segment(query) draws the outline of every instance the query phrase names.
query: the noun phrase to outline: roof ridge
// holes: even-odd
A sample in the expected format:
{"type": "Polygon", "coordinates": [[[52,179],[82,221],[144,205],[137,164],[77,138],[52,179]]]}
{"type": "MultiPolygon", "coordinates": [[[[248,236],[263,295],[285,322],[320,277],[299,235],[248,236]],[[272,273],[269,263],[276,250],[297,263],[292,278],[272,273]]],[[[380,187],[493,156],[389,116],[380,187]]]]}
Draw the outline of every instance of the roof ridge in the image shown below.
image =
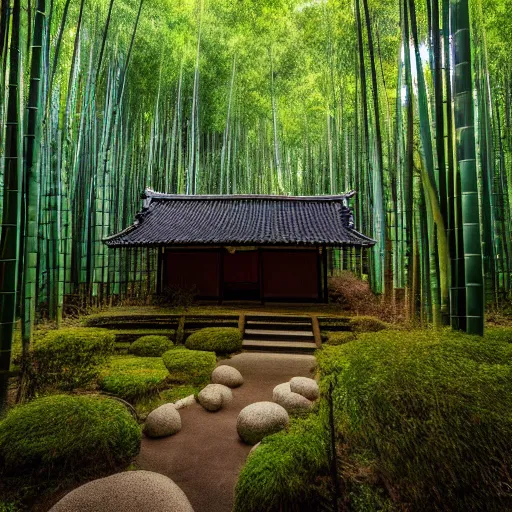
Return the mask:
{"type": "Polygon", "coordinates": [[[339,201],[353,197],[357,192],[353,190],[343,194],[331,195],[298,196],[282,195],[260,194],[206,194],[198,195],[176,194],[169,194],[155,191],[150,188],[146,188],[142,196],[145,199],[157,199],[180,200],[260,200],[264,199],[280,201],[339,201]]]}

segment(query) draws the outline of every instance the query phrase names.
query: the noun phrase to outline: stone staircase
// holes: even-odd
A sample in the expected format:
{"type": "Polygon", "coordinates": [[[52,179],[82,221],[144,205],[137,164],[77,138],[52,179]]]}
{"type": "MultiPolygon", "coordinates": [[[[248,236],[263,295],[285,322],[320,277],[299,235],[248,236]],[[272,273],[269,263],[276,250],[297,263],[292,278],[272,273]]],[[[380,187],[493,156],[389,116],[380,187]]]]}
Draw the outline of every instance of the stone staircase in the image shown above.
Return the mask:
{"type": "Polygon", "coordinates": [[[314,352],[317,347],[313,330],[312,318],[308,316],[274,315],[257,315],[246,315],[244,325],[244,331],[243,350],[291,353],[304,353],[309,354],[314,352]]]}

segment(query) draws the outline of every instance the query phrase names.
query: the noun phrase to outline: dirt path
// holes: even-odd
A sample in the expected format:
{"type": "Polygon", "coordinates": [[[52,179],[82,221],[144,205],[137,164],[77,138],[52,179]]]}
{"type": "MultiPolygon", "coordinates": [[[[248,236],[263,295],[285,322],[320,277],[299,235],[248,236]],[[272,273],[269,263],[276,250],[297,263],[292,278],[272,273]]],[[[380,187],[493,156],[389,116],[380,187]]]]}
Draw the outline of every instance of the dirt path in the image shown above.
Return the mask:
{"type": "Polygon", "coordinates": [[[231,512],[234,496],[234,488],[238,474],[251,448],[239,440],[236,430],[236,421],[239,411],[245,406],[258,401],[272,400],[272,390],[276,385],[287,381],[294,376],[312,376],[315,363],[314,356],[301,355],[255,353],[242,353],[219,364],[228,364],[238,369],[244,377],[244,385],[232,391],[235,398],[228,406],[217,412],[208,413],[198,403],[181,410],[182,426],[181,432],[172,437],[155,440],[144,438],[137,462],[140,469],[150,470],[166,475],[179,485],[186,494],[196,512],[231,512]]]}

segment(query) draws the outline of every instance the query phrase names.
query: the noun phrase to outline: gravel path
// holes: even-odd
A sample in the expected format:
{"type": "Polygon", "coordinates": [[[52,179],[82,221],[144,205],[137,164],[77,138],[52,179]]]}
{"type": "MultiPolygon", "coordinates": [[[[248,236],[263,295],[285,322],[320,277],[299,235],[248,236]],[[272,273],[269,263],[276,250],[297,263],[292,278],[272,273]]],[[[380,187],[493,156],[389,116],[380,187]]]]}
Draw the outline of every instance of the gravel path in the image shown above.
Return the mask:
{"type": "Polygon", "coordinates": [[[239,370],[244,378],[244,385],[233,390],[234,399],[229,405],[217,412],[212,413],[205,411],[198,403],[180,410],[183,426],[181,432],[171,437],[160,439],[144,439],[137,461],[139,468],[160,473],[169,477],[180,486],[189,499],[196,512],[231,512],[234,498],[234,487],[240,470],[251,447],[240,442],[236,430],[236,419],[241,409],[250,404],[259,401],[272,400],[272,390],[276,385],[287,381],[294,376],[313,376],[315,361],[314,356],[304,355],[257,353],[242,353],[219,363],[231,365],[239,370]]]}

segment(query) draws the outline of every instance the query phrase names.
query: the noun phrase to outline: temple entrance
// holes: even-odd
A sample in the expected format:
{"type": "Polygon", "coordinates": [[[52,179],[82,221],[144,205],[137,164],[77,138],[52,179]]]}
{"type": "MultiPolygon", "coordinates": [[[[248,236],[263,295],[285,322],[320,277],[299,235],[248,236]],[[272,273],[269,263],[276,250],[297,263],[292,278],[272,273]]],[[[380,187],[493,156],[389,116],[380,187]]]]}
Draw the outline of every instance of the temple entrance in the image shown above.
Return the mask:
{"type": "Polygon", "coordinates": [[[227,300],[260,300],[259,259],[259,251],[252,251],[237,251],[233,253],[227,252],[223,255],[223,297],[227,300]]]}

